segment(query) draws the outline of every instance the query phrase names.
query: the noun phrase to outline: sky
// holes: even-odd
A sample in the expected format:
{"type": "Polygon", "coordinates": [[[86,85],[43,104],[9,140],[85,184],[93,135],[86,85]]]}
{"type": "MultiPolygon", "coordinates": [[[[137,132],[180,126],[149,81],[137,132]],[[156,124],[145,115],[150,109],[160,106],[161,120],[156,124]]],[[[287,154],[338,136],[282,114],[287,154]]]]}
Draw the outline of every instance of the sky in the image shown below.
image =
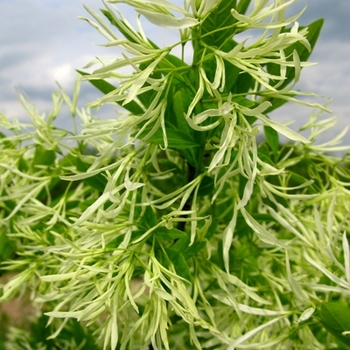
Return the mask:
{"type": "MultiPolygon", "coordinates": [[[[26,114],[19,102],[16,90],[26,93],[33,103],[37,105],[40,112],[48,112],[51,107],[51,93],[57,89],[56,80],[70,94],[73,88],[75,77],[75,69],[80,69],[96,57],[112,57],[118,54],[114,48],[104,48],[97,45],[105,42],[104,38],[85,21],[76,18],[80,16],[90,17],[82,5],[85,4],[96,10],[103,7],[102,1],[98,0],[7,0],[0,0],[0,111],[8,117],[17,118],[23,121],[27,120],[26,114]]],[[[329,97],[333,100],[329,107],[338,118],[338,123],[331,133],[335,135],[350,125],[350,100],[349,96],[350,86],[350,30],[349,26],[350,0],[299,0],[288,9],[290,15],[297,13],[307,5],[307,9],[298,22],[302,25],[306,25],[319,18],[325,18],[325,24],[315,49],[309,61],[318,62],[316,66],[303,69],[301,80],[297,88],[314,92],[322,96],[313,102],[324,103],[329,97]]],[[[288,104],[273,115],[273,118],[285,121],[292,119],[296,120],[295,128],[299,127],[307,121],[310,110],[306,108],[288,104]]],[[[169,38],[176,38],[177,31],[161,31],[150,25],[145,28],[146,33],[160,46],[166,45],[169,38]]],[[[97,99],[101,95],[86,81],[82,86],[81,97],[81,104],[97,99]]],[[[104,118],[114,118],[115,111],[109,107],[98,112],[104,118]]],[[[133,20],[134,14],[124,5],[120,5],[126,17],[133,20]]],[[[345,144],[350,144],[350,133],[344,137],[345,144]]],[[[66,122],[67,115],[57,122],[63,126],[66,122]]]]}

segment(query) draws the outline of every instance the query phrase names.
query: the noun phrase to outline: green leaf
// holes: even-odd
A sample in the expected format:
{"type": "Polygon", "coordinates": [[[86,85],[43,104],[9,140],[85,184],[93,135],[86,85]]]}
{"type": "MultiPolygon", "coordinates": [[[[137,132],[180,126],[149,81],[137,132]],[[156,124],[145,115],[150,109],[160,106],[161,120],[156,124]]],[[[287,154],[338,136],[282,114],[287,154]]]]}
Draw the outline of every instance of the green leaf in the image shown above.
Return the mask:
{"type": "Polygon", "coordinates": [[[20,346],[20,348],[37,349],[39,344],[46,344],[41,348],[50,349],[62,349],[67,341],[74,342],[74,344],[83,344],[84,350],[89,350],[96,349],[96,345],[92,334],[84,324],[72,319],[68,320],[66,327],[64,327],[60,333],[60,336],[54,339],[48,339],[56,330],[55,325],[51,324],[47,325],[49,318],[43,314],[36,322],[30,324],[30,331],[28,339],[26,339],[31,346],[20,346]]]}
{"type": "MultiPolygon", "coordinates": [[[[227,53],[237,45],[237,42],[233,40],[234,35],[240,32],[240,29],[235,26],[236,20],[231,14],[231,9],[235,8],[239,13],[244,14],[252,0],[242,0],[238,2],[230,0],[222,0],[210,13],[203,22],[198,30],[194,29],[194,36],[199,35],[203,43],[213,48],[217,48],[227,53]]],[[[225,82],[226,80],[225,92],[240,93],[249,91],[253,81],[249,74],[244,74],[241,77],[241,70],[235,66],[225,61],[225,82]],[[238,79],[240,83],[236,83],[238,79]]],[[[213,81],[217,69],[215,60],[211,58],[204,61],[203,66],[209,79],[213,81]]],[[[195,51],[194,62],[200,61],[204,51],[204,47],[196,41],[194,41],[195,51]]]]}
{"type": "Polygon", "coordinates": [[[194,81],[194,72],[193,67],[188,65],[181,59],[176,56],[169,54],[167,54],[164,59],[160,61],[155,70],[155,71],[160,73],[165,76],[171,73],[171,78],[172,88],[176,91],[180,90],[182,91],[184,87],[190,91],[191,96],[194,96],[195,90],[193,83],[194,81]]]}
{"type": "Polygon", "coordinates": [[[214,187],[214,180],[213,178],[208,176],[204,176],[204,177],[202,180],[198,190],[198,195],[201,197],[203,197],[209,194],[213,191],[214,187]]]}
{"type": "MultiPolygon", "coordinates": [[[[191,69],[191,67],[178,57],[171,54],[167,54],[163,60],[158,64],[158,66],[163,74],[167,74],[171,69],[172,72],[174,68],[184,68],[184,72],[191,69]]],[[[175,74],[175,78],[179,77],[175,74]]]]}
{"type": "Polygon", "coordinates": [[[15,246],[13,242],[9,240],[9,239],[5,233],[5,229],[3,227],[2,230],[0,232],[0,261],[2,262],[12,257],[13,254],[14,256],[15,250],[15,246]]]}
{"type": "MultiPolygon", "coordinates": [[[[107,94],[117,89],[116,88],[116,87],[102,79],[93,79],[88,81],[90,82],[90,83],[103,93],[107,94]]],[[[122,105],[123,103],[123,99],[122,101],[118,101],[118,104],[130,112],[136,115],[141,114],[145,113],[144,112],[141,106],[134,101],[130,101],[130,102],[124,105],[122,105]]],[[[92,75],[90,74],[79,70],[76,71],[83,76],[92,75]]]]}
{"type": "Polygon", "coordinates": [[[194,243],[186,249],[187,250],[183,252],[184,257],[187,259],[191,258],[192,256],[196,256],[204,247],[205,249],[206,243],[203,241],[199,241],[194,243]]]}
{"type": "Polygon", "coordinates": [[[268,223],[277,222],[275,218],[274,218],[269,214],[255,213],[257,214],[252,214],[252,216],[256,221],[260,222],[264,222],[268,223]]]}
{"type": "MultiPolygon", "coordinates": [[[[127,31],[124,30],[123,25],[127,26],[126,25],[124,21],[120,19],[119,18],[117,22],[115,19],[108,10],[100,9],[102,10],[100,10],[110,22],[113,26],[114,26],[123,34],[125,38],[131,42],[136,43],[138,43],[134,38],[133,36],[129,35],[127,31]]],[[[148,40],[155,49],[160,48],[148,38],[147,37],[148,40]]],[[[141,33],[137,32],[135,32],[139,34],[141,33]]]]}
{"type": "Polygon", "coordinates": [[[166,248],[168,249],[165,249],[167,255],[172,264],[173,264],[178,275],[184,278],[190,282],[192,281],[190,270],[188,265],[184,256],[179,250],[171,248],[166,248]]]}
{"type": "Polygon", "coordinates": [[[250,108],[254,107],[258,105],[257,103],[245,97],[241,96],[233,96],[231,100],[241,105],[242,106],[250,108]]]}
{"type": "MultiPolygon", "coordinates": [[[[168,143],[168,147],[171,148],[180,150],[182,149],[186,149],[199,146],[189,135],[178,130],[175,130],[171,128],[167,128],[166,131],[168,143]]],[[[164,147],[163,133],[161,127],[150,137],[145,140],[144,141],[144,137],[151,131],[152,127],[147,128],[140,134],[139,139],[145,142],[153,144],[160,145],[164,147]]]]}
{"type": "Polygon", "coordinates": [[[136,42],[132,36],[127,33],[128,32],[124,30],[122,24],[124,23],[121,19],[120,22],[118,22],[113,17],[109,11],[104,9],[101,9],[102,14],[109,20],[111,24],[117,28],[124,36],[125,38],[131,42],[136,43],[136,42]]]}
{"type": "MultiPolygon", "coordinates": [[[[91,188],[96,189],[102,192],[103,192],[107,183],[107,180],[101,173],[96,175],[86,178],[82,180],[85,184],[89,185],[91,188]]],[[[77,170],[81,172],[85,172],[89,169],[90,165],[91,164],[84,162],[79,156],[76,160],[76,164],[77,170]]]]}
{"type": "Polygon", "coordinates": [[[213,237],[216,232],[218,224],[218,220],[214,218],[211,224],[208,229],[207,233],[206,233],[205,237],[208,241],[213,237]]]}
{"type": "MultiPolygon", "coordinates": [[[[288,173],[290,177],[288,184],[290,187],[294,187],[305,183],[309,181],[311,179],[300,175],[292,171],[289,171],[288,173]]],[[[312,184],[307,187],[309,192],[313,194],[319,193],[313,184],[312,184]]],[[[303,164],[306,166],[308,165],[303,164]]]]}
{"type": "MultiPolygon", "coordinates": [[[[225,60],[224,62],[225,70],[225,92],[230,92],[234,93],[237,88],[236,86],[236,82],[242,70],[225,60]]],[[[225,48],[224,50],[225,52],[229,52],[231,50],[225,48]]],[[[232,45],[233,49],[234,45],[232,45]]]]}
{"type": "Polygon", "coordinates": [[[265,142],[261,144],[260,144],[258,148],[258,155],[259,159],[266,163],[271,165],[274,166],[274,163],[271,158],[271,154],[269,149],[266,143],[265,142]]]}
{"type": "Polygon", "coordinates": [[[182,149],[178,149],[178,151],[181,155],[189,164],[195,168],[198,168],[200,165],[200,161],[201,161],[199,156],[200,150],[199,148],[191,147],[193,148],[182,149]]]}
{"type": "Polygon", "coordinates": [[[142,214],[141,223],[140,221],[141,226],[145,228],[145,231],[153,227],[157,224],[157,217],[155,213],[150,206],[147,206],[145,210],[143,216],[142,214]]]}
{"type": "Polygon", "coordinates": [[[251,75],[247,73],[241,73],[243,74],[239,74],[232,89],[231,88],[231,92],[235,94],[248,93],[250,89],[255,82],[255,81],[251,75]]]}
{"type": "MultiPolygon", "coordinates": [[[[311,53],[305,46],[300,43],[296,43],[285,49],[285,53],[286,57],[291,56],[289,60],[292,60],[292,54],[295,49],[297,51],[301,62],[306,62],[310,56],[314,48],[322,28],[324,21],[325,20],[321,18],[308,25],[308,33],[306,36],[310,44],[311,48],[311,53]]],[[[295,72],[293,67],[287,67],[286,78],[282,85],[278,89],[283,89],[290,83],[294,80],[295,76],[295,72]]],[[[265,112],[268,113],[274,110],[282,105],[288,101],[285,100],[273,98],[269,100],[273,105],[265,112]]],[[[267,64],[267,70],[270,74],[275,75],[279,75],[280,71],[279,65],[273,64],[267,64]]],[[[273,81],[269,83],[273,86],[274,82],[273,81]]],[[[300,29],[305,28],[301,26],[300,29]]],[[[286,32],[291,30],[289,28],[286,32]]]]}
{"type": "Polygon", "coordinates": [[[215,46],[219,48],[227,41],[232,39],[237,30],[235,25],[236,20],[231,14],[231,9],[235,8],[239,13],[244,14],[248,7],[251,0],[241,0],[237,5],[237,1],[227,0],[222,0],[217,7],[212,10],[208,16],[204,21],[201,26],[201,34],[203,42],[211,46],[215,46]]]}
{"type": "Polygon", "coordinates": [[[154,232],[154,233],[158,239],[163,240],[172,240],[181,238],[187,235],[185,232],[174,228],[172,229],[168,229],[165,227],[158,227],[154,232]]]}
{"type": "Polygon", "coordinates": [[[240,173],[239,175],[239,185],[238,189],[239,197],[242,198],[243,198],[246,185],[248,181],[248,180],[244,175],[243,177],[240,173]]]}
{"type": "MultiPolygon", "coordinates": [[[[318,38],[323,25],[324,21],[323,19],[319,19],[307,26],[308,28],[308,33],[306,37],[309,42],[312,49],[310,53],[307,48],[302,44],[298,42],[292,45],[285,49],[285,53],[286,57],[291,56],[294,50],[297,51],[301,62],[307,61],[310,56],[318,38]]],[[[280,87],[281,89],[285,87],[293,80],[295,76],[293,67],[287,68],[286,79],[280,87]]],[[[280,68],[279,65],[273,64],[268,64],[267,66],[268,72],[274,75],[279,75],[280,68]]],[[[301,26],[300,29],[306,28],[305,26],[301,26]]],[[[286,32],[290,32],[290,29],[284,31],[286,32]]],[[[289,59],[292,60],[292,57],[289,59]]]]}
{"type": "Polygon", "coordinates": [[[34,156],[33,163],[34,166],[38,165],[43,166],[49,166],[54,164],[56,157],[55,151],[53,150],[48,150],[43,147],[43,146],[38,144],[37,146],[36,144],[36,148],[34,156]]]}
{"type": "Polygon", "coordinates": [[[265,125],[264,127],[264,131],[266,139],[273,152],[275,160],[276,161],[278,156],[279,144],[279,137],[277,131],[269,126],[265,125]]]}
{"type": "Polygon", "coordinates": [[[190,105],[193,98],[190,90],[184,84],[176,87],[176,91],[172,97],[171,95],[173,115],[169,116],[176,120],[172,121],[176,125],[177,129],[181,130],[188,135],[192,135],[193,131],[189,126],[184,116],[188,109],[190,105]],[[175,114],[175,119],[174,117],[175,114]]]}
{"type": "Polygon", "coordinates": [[[245,14],[251,2],[251,0],[240,0],[236,8],[237,12],[241,14],[245,14]]]}
{"type": "Polygon", "coordinates": [[[350,346],[350,338],[346,337],[342,333],[346,331],[350,331],[350,310],[349,305],[341,302],[325,302],[321,304],[320,315],[321,321],[324,327],[336,338],[345,344],[350,346]]]}
{"type": "Polygon", "coordinates": [[[295,180],[296,185],[299,185],[304,183],[310,180],[308,179],[303,176],[301,176],[301,175],[291,171],[289,173],[290,177],[294,182],[295,180]]]}
{"type": "MultiPolygon", "coordinates": [[[[59,162],[60,168],[75,166],[76,160],[76,156],[71,153],[67,153],[59,162]]],[[[72,149],[71,151],[73,151],[72,149]]]]}
{"type": "Polygon", "coordinates": [[[191,246],[190,243],[190,236],[188,233],[186,236],[179,239],[177,241],[173,246],[173,249],[175,249],[182,252],[182,253],[186,259],[188,259],[196,255],[206,246],[206,242],[204,241],[195,241],[191,246]]]}

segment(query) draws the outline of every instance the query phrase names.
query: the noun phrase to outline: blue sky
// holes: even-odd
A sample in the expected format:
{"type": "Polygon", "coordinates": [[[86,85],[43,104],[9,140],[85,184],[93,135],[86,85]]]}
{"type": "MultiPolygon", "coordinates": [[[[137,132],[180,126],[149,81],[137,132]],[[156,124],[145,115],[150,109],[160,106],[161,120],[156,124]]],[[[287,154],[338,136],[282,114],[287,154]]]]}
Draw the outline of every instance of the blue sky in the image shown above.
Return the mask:
{"type": "MultiPolygon", "coordinates": [[[[96,56],[110,57],[116,54],[115,49],[107,49],[95,45],[104,42],[103,38],[84,21],[76,19],[80,16],[87,16],[83,3],[96,10],[103,7],[101,0],[31,0],[24,2],[20,0],[0,0],[0,109],[5,115],[25,120],[26,115],[17,98],[15,88],[26,93],[42,112],[49,111],[51,104],[51,92],[56,89],[55,81],[59,82],[69,93],[72,89],[75,76],[74,70],[81,68],[96,56]]],[[[346,126],[350,126],[350,104],[348,95],[350,90],[350,30],[349,26],[350,0],[299,0],[289,8],[290,14],[299,12],[306,4],[308,8],[299,21],[302,26],[322,17],[326,20],[320,39],[310,61],[319,62],[317,66],[304,69],[298,88],[313,91],[322,96],[317,102],[323,103],[329,97],[333,98],[330,108],[340,120],[334,129],[334,133],[341,131],[346,126]]],[[[309,110],[290,105],[273,117],[282,120],[297,119],[300,126],[307,118],[309,110]]],[[[153,26],[146,27],[149,35],[161,45],[165,45],[167,40],[178,33],[155,31],[153,26]]],[[[85,83],[82,90],[81,103],[96,99],[100,94],[85,83]]],[[[124,14],[132,19],[134,15],[128,9],[124,14]]],[[[111,108],[100,112],[111,115],[111,108]]],[[[350,137],[348,133],[344,142],[350,144],[350,137]]]]}

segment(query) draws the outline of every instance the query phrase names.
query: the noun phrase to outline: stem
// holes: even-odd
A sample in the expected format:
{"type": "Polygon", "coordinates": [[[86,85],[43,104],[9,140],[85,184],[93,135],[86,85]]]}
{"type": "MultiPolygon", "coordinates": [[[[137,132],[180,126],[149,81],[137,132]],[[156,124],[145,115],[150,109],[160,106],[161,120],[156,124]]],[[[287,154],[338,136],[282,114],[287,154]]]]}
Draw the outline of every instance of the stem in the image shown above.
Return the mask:
{"type": "MultiPolygon", "coordinates": [[[[201,174],[203,167],[204,150],[204,146],[201,146],[201,151],[198,158],[199,160],[197,164],[199,165],[196,167],[186,162],[188,168],[187,177],[187,183],[191,182],[201,174]]],[[[184,206],[184,210],[190,210],[192,205],[192,193],[191,195],[186,202],[184,206]]],[[[179,222],[177,226],[178,230],[185,231],[186,223],[187,222],[179,222]]]]}

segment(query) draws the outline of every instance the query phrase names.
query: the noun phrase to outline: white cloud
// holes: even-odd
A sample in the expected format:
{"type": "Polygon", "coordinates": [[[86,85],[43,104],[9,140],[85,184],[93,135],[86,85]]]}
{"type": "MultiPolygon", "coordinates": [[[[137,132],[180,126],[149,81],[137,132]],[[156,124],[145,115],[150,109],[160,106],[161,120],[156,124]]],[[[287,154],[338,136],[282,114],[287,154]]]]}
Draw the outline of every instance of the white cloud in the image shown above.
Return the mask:
{"type": "Polygon", "coordinates": [[[65,64],[60,65],[53,68],[48,72],[48,76],[53,78],[55,81],[59,82],[62,87],[66,89],[70,89],[75,79],[75,71],[74,67],[70,64],[69,63],[65,63],[65,64]]]}

